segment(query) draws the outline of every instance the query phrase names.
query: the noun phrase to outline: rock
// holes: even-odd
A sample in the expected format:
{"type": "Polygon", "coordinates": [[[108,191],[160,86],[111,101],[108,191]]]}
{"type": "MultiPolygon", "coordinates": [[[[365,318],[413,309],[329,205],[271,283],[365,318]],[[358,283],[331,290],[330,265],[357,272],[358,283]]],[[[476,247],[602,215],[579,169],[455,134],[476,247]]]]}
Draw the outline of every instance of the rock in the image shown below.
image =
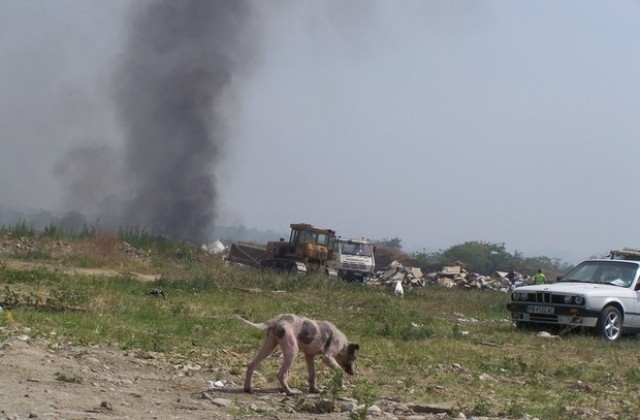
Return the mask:
{"type": "Polygon", "coordinates": [[[350,401],[343,401],[339,403],[338,408],[340,412],[350,412],[352,413],[356,411],[358,407],[357,402],[354,400],[350,401]]]}
{"type": "Polygon", "coordinates": [[[260,413],[264,413],[273,410],[273,406],[269,403],[265,401],[256,401],[250,405],[250,409],[255,412],[260,413]]]}
{"type": "Polygon", "coordinates": [[[382,409],[377,406],[376,404],[369,406],[367,409],[367,414],[371,414],[376,415],[382,414],[382,409]]]}
{"type": "Polygon", "coordinates": [[[297,402],[296,407],[297,411],[301,412],[305,412],[319,414],[324,414],[331,413],[334,408],[333,403],[331,400],[324,398],[319,399],[312,396],[307,396],[309,397],[304,398],[297,402]]]}
{"type": "Polygon", "coordinates": [[[229,399],[223,398],[212,398],[207,394],[203,392],[203,396],[211,401],[211,403],[219,407],[223,407],[227,408],[233,405],[233,401],[229,399]]]}
{"type": "Polygon", "coordinates": [[[419,404],[407,405],[411,410],[416,413],[425,413],[436,414],[443,413],[452,414],[454,410],[453,409],[453,403],[441,403],[437,404],[419,404]]]}

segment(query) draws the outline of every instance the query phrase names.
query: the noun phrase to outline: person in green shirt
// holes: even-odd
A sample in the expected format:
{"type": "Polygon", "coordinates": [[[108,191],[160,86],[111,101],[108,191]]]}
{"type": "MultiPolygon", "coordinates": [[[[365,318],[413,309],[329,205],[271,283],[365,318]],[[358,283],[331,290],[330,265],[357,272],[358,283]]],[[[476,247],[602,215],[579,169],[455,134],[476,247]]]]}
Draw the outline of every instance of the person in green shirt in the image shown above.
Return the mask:
{"type": "Polygon", "coordinates": [[[533,276],[533,284],[536,285],[541,284],[545,284],[546,282],[546,278],[541,269],[538,269],[537,273],[533,276]]]}

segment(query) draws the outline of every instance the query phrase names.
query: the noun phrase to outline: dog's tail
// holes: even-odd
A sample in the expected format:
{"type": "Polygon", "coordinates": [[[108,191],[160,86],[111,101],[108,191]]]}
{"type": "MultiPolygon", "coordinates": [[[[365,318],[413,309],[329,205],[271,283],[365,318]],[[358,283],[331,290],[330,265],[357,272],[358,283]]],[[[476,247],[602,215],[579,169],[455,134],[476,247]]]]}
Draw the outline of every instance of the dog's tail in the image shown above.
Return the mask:
{"type": "Polygon", "coordinates": [[[254,323],[245,319],[241,317],[236,315],[236,318],[242,321],[248,325],[253,327],[255,328],[262,329],[264,330],[268,328],[268,325],[265,323],[254,323]]]}

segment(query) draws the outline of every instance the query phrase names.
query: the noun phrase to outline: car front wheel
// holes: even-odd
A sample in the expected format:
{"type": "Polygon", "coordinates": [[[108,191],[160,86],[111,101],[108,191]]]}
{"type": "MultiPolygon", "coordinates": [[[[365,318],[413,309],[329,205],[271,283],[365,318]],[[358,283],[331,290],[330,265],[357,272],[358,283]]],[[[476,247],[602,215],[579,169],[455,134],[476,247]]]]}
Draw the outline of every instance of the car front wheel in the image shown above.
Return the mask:
{"type": "Polygon", "coordinates": [[[599,317],[596,327],[597,332],[606,340],[612,342],[617,340],[621,337],[622,329],[622,317],[620,311],[616,308],[612,306],[608,306],[603,309],[599,317]]]}

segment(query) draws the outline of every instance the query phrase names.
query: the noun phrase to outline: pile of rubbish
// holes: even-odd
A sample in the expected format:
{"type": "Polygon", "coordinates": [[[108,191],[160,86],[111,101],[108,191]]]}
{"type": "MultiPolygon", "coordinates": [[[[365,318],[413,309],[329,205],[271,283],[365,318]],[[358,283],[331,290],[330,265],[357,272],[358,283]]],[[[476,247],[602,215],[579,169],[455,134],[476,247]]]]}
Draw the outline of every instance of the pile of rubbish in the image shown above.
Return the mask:
{"type": "Polygon", "coordinates": [[[398,290],[398,284],[409,287],[421,287],[432,283],[446,288],[483,289],[497,290],[507,292],[518,286],[531,283],[531,278],[515,272],[507,272],[497,271],[494,276],[483,275],[465,270],[464,264],[460,263],[450,266],[446,266],[437,272],[425,273],[418,267],[405,266],[397,261],[393,261],[389,266],[375,273],[375,277],[370,280],[368,284],[377,285],[392,285],[398,290]]]}

